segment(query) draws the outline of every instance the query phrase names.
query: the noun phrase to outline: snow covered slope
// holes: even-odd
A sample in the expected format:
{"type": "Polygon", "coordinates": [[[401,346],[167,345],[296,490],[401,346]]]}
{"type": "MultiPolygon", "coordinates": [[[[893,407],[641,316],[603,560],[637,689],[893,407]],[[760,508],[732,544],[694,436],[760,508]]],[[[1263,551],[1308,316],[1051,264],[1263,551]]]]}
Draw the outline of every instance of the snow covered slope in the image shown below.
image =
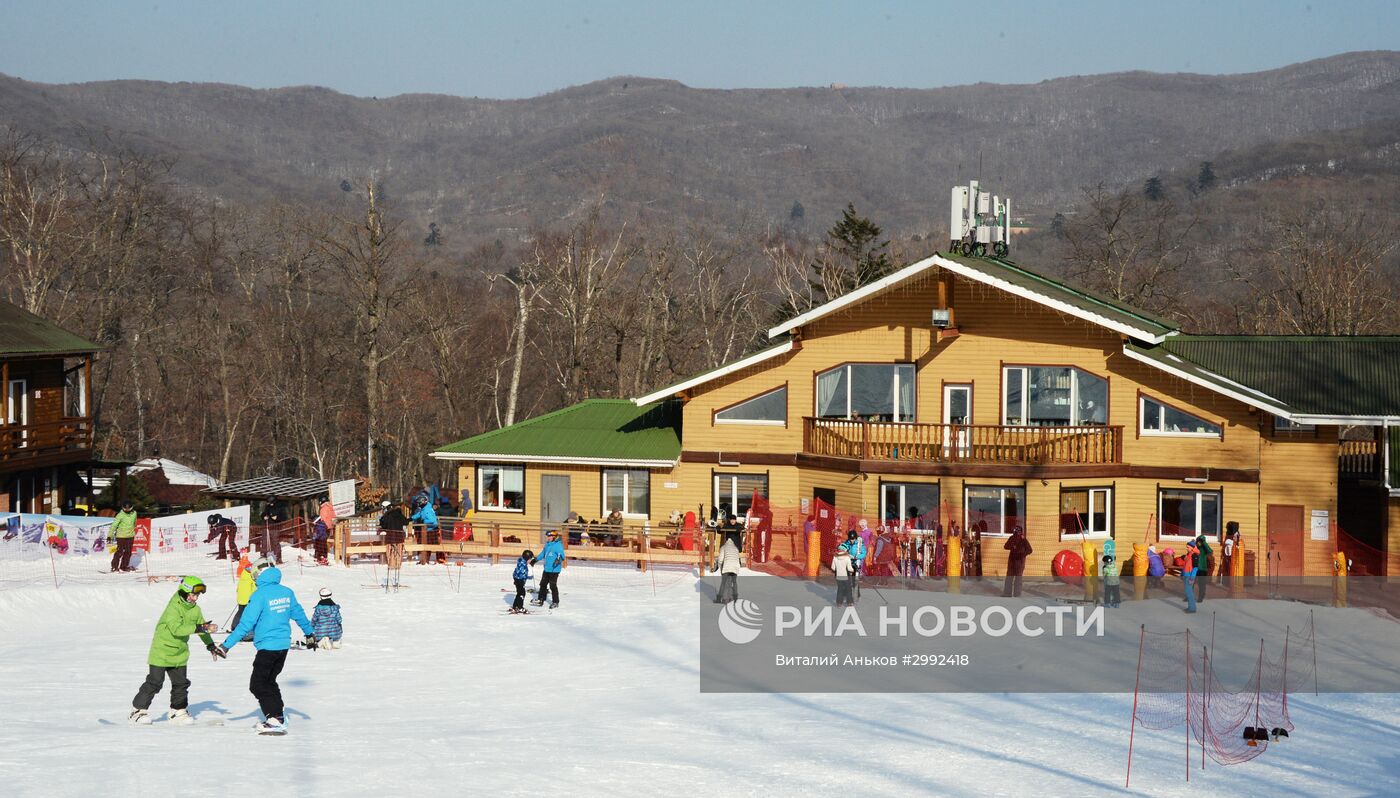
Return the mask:
{"type": "MultiPolygon", "coordinates": [[[[562,795],[1087,795],[1122,791],[1131,695],[756,695],[699,693],[696,582],[688,575],[577,566],[564,572],[562,610],[523,617],[508,616],[510,566],[407,566],[397,595],[363,587],[384,575],[366,568],[303,568],[291,562],[283,577],[309,610],[320,587],[331,587],[343,609],[347,637],[340,651],[291,651],[281,679],[291,732],[283,738],[258,737],[249,729],[259,716],[247,686],[253,647],[243,644],[217,664],[196,646],[191,661],[191,710],[202,718],[222,718],[223,726],[130,728],[124,719],[144,673],[151,630],[175,583],[146,584],[121,575],[104,584],[0,590],[0,677],[5,687],[0,729],[0,782],[6,795],[59,796],[213,794],[265,795],[517,795],[547,793],[562,795]]],[[[1400,781],[1400,697],[1295,694],[1289,698],[1297,735],[1243,766],[1196,768],[1186,786],[1183,733],[1136,732],[1132,791],[1149,794],[1392,795],[1400,781]]],[[[204,612],[222,625],[233,610],[233,581],[199,554],[179,565],[212,580],[204,612]]],[[[168,691],[151,708],[158,719],[167,711],[168,691]]]]}

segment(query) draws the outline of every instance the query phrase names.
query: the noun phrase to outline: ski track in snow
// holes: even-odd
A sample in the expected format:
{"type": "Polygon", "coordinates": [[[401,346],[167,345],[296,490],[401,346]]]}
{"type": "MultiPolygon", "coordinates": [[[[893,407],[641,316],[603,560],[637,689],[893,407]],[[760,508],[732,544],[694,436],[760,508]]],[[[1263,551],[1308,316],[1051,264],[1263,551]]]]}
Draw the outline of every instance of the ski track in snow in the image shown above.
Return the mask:
{"type": "MultiPolygon", "coordinates": [[[[303,569],[289,562],[283,577],[310,613],[320,586],[332,587],[345,619],[344,649],[290,652],[281,679],[291,733],[261,738],[250,727],[261,717],[247,687],[254,647],[246,642],[215,664],[192,637],[190,710],[201,718],[222,718],[224,726],[175,727],[161,724],[168,710],[168,683],[151,708],[154,726],[130,729],[124,719],[145,671],[152,626],[174,589],[171,581],[0,589],[0,669],[7,691],[0,733],[0,783],[8,796],[164,795],[193,790],[220,795],[273,791],[320,796],[407,794],[454,789],[461,794],[661,795],[1089,795],[1122,793],[1132,695],[895,694],[699,694],[696,581],[688,576],[651,577],[620,569],[569,568],[561,579],[562,609],[530,619],[507,616],[511,564],[465,567],[446,579],[443,566],[404,566],[402,592],[387,594],[359,587],[375,578],[368,567],[303,569]]],[[[1131,793],[1299,796],[1400,794],[1400,697],[1393,695],[1292,695],[1288,698],[1296,735],[1250,763],[1201,769],[1195,747],[1190,784],[1185,783],[1185,731],[1136,731],[1131,793]]],[[[234,584],[201,556],[162,562],[216,579],[202,603],[206,616],[222,625],[234,607],[234,584]]]]}

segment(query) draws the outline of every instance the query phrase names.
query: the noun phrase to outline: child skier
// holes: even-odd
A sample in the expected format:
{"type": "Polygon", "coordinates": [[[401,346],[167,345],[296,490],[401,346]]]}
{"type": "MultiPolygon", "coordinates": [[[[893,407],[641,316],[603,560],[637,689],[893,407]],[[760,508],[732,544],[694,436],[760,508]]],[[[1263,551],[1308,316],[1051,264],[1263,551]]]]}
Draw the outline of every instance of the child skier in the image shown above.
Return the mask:
{"type": "Polygon", "coordinates": [[[320,599],[312,614],[311,623],[317,642],[318,648],[338,648],[343,632],[341,613],[339,605],[335,603],[332,597],[332,591],[328,588],[322,588],[319,592],[320,599]]]}
{"type": "Polygon", "coordinates": [[[530,563],[534,556],[532,550],[526,549],[518,559],[513,572],[513,580],[516,593],[510,614],[527,614],[524,606],[526,591],[526,583],[529,577],[530,563]]]}
{"type": "Polygon", "coordinates": [[[853,598],[859,596],[858,582],[864,567],[864,563],[868,550],[866,541],[863,536],[870,531],[863,518],[860,522],[861,528],[859,533],[855,530],[848,531],[847,540],[844,545],[851,559],[851,568],[849,578],[851,584],[850,591],[853,598]]]}
{"type": "MultiPolygon", "coordinates": [[[[835,604],[838,607],[854,605],[852,590],[852,584],[854,580],[854,564],[847,544],[842,544],[837,548],[832,560],[832,569],[836,579],[837,589],[835,604]]],[[[855,535],[853,530],[850,535],[855,535]]]]}
{"type": "Polygon", "coordinates": [[[129,721],[134,724],[151,724],[148,710],[154,697],[161,689],[168,674],[171,683],[170,712],[169,721],[178,724],[192,724],[193,719],[188,712],[188,689],[187,666],[189,655],[188,637],[192,634],[199,634],[216,661],[224,654],[214,645],[209,633],[216,630],[216,624],[205,621],[197,603],[207,586],[196,576],[186,576],[160,616],[156,626],[148,656],[149,672],[134,699],[129,721]]]}
{"type": "Polygon", "coordinates": [[[543,606],[547,595],[552,590],[553,601],[550,606],[551,610],[559,606],[558,578],[566,560],[566,555],[558,530],[550,530],[547,534],[547,543],[538,557],[530,559],[530,564],[534,565],[537,561],[543,561],[544,572],[539,585],[536,601],[532,602],[535,606],[543,606]]]}
{"type": "Polygon", "coordinates": [[[212,653],[221,657],[234,647],[249,630],[253,633],[253,645],[257,648],[249,687],[265,715],[265,720],[254,726],[261,734],[284,734],[286,729],[282,696],[276,680],[284,665],[291,643],[290,624],[294,619],[305,634],[307,647],[315,647],[314,630],[292,590],[280,584],[282,572],[273,565],[261,570],[256,579],[257,587],[240,622],[212,653]]]}
{"type": "Polygon", "coordinates": [[[1120,584],[1118,567],[1113,556],[1107,554],[1102,557],[1101,564],[1101,571],[1104,583],[1103,606],[1107,608],[1112,607],[1117,608],[1120,604],[1120,584]]]}

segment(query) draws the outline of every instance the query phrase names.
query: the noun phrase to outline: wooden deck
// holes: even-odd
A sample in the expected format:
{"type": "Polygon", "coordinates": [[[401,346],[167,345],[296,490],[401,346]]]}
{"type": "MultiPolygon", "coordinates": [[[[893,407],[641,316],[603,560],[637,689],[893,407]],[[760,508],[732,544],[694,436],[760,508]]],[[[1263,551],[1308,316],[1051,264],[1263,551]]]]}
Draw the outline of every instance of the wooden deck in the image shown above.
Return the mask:
{"type": "Polygon", "coordinates": [[[861,421],[805,417],[803,452],[815,455],[870,460],[1008,465],[1087,464],[1122,464],[1123,426],[1078,426],[1046,427],[901,423],[861,421]]]}

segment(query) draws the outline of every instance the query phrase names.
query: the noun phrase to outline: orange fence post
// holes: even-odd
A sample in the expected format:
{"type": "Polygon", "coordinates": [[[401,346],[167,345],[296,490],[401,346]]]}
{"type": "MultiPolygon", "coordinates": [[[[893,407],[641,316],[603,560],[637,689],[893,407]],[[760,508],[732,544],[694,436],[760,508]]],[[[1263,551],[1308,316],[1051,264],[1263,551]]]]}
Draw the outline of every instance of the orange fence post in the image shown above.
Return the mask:
{"type": "Polygon", "coordinates": [[[1240,540],[1235,543],[1232,554],[1231,563],[1231,570],[1229,586],[1229,594],[1233,597],[1240,597],[1244,594],[1245,572],[1245,549],[1242,536],[1240,540]]]}
{"type": "Polygon", "coordinates": [[[1334,578],[1334,586],[1333,607],[1348,607],[1347,592],[1347,558],[1345,552],[1337,551],[1333,556],[1334,578]]]}
{"type": "Polygon", "coordinates": [[[814,528],[806,532],[806,543],[807,549],[804,576],[808,579],[814,580],[818,578],[821,566],[821,533],[814,528]]]}
{"type": "Polygon", "coordinates": [[[1133,567],[1135,600],[1144,600],[1146,595],[1146,587],[1148,568],[1147,544],[1135,543],[1132,545],[1133,551],[1133,567]]]}
{"type": "Polygon", "coordinates": [[[499,563],[499,554],[494,551],[502,545],[502,537],[500,527],[498,523],[493,523],[490,530],[488,539],[493,551],[489,556],[490,565],[495,565],[499,563]]]}
{"type": "Polygon", "coordinates": [[[949,534],[946,546],[947,577],[948,581],[947,592],[953,594],[960,594],[960,580],[962,564],[961,537],[949,534]]]}
{"type": "Polygon", "coordinates": [[[642,572],[646,572],[648,568],[647,559],[649,556],[649,536],[646,529],[644,529],[639,532],[637,543],[638,553],[643,556],[637,562],[639,568],[642,572]]]}
{"type": "Polygon", "coordinates": [[[1096,602],[1098,593],[1098,577],[1100,572],[1098,560],[1098,551],[1093,543],[1086,540],[1081,544],[1083,562],[1085,601],[1096,602]]]}

